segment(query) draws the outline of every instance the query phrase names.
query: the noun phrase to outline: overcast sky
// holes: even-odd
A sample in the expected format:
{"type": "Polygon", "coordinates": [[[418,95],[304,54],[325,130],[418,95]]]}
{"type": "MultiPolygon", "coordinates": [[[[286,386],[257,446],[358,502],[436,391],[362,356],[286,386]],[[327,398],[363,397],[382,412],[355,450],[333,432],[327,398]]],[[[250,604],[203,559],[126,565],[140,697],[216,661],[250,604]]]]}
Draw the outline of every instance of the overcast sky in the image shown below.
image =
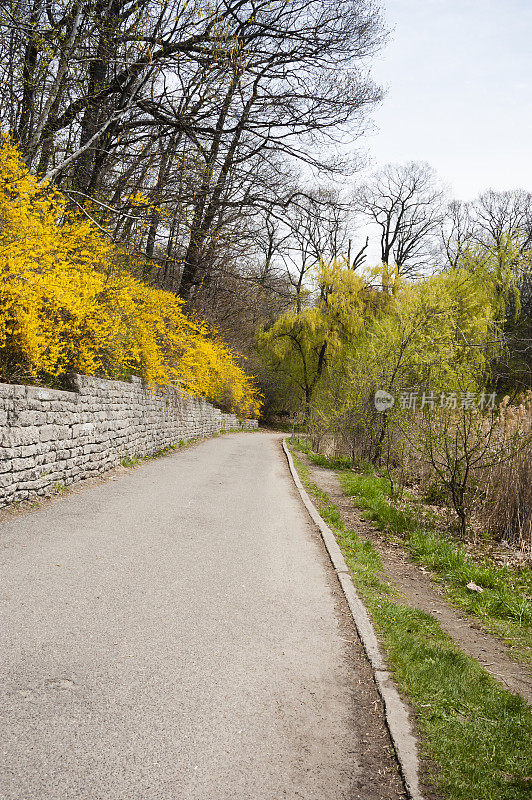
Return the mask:
{"type": "Polygon", "coordinates": [[[377,81],[387,87],[387,96],[374,114],[375,132],[363,138],[362,147],[371,159],[374,168],[389,162],[425,159],[435,168],[457,199],[471,199],[485,188],[508,189],[520,187],[532,190],[532,0],[382,0],[388,27],[393,29],[388,44],[374,62],[373,73],[377,81]]]}

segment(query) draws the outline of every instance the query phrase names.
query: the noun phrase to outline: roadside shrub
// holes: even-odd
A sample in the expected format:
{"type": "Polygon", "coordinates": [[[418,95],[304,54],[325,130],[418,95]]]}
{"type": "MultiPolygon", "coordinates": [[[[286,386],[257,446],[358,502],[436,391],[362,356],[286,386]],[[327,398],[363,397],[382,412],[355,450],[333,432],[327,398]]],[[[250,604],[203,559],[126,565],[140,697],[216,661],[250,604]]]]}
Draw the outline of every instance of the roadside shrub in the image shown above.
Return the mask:
{"type": "Polygon", "coordinates": [[[72,371],[118,379],[137,374],[150,384],[177,384],[191,394],[215,400],[222,396],[235,412],[253,416],[260,410],[260,398],[253,382],[237,364],[231,350],[204,323],[183,313],[181,300],[172,294],[147,286],[128,270],[125,255],[92,223],[70,212],[62,195],[48,185],[40,185],[23,164],[17,150],[4,135],[0,146],[0,375],[4,381],[62,386],[65,375],[72,371]]]}

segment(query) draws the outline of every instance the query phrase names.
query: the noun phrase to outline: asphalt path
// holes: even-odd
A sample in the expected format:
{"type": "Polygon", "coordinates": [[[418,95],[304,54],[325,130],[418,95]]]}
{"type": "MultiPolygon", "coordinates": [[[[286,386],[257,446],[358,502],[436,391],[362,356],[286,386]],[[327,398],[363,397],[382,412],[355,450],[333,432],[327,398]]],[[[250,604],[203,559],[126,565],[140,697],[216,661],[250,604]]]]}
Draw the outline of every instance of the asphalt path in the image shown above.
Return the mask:
{"type": "Polygon", "coordinates": [[[115,479],[79,489],[33,511],[9,516],[0,526],[0,631],[0,799],[11,800],[278,800],[297,798],[328,800],[366,800],[404,797],[372,677],[324,549],[291,481],[277,434],[245,433],[222,436],[139,466],[115,479]]]}

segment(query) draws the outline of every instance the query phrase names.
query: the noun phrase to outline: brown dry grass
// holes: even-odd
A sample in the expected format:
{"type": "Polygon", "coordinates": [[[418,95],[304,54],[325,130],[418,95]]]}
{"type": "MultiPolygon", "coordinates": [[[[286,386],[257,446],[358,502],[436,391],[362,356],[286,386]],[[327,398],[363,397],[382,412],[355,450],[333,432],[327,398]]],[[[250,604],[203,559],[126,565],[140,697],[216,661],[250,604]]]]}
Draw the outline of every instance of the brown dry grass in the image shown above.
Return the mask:
{"type": "MultiPolygon", "coordinates": [[[[528,553],[532,553],[532,445],[528,442],[511,460],[493,466],[486,474],[479,492],[480,505],[476,516],[478,520],[491,534],[528,553]]],[[[528,391],[519,405],[510,406],[507,397],[501,405],[500,421],[501,435],[520,435],[526,443],[532,432],[532,392],[528,391]]]]}
{"type": "MultiPolygon", "coordinates": [[[[527,554],[532,555],[532,391],[528,391],[517,403],[511,404],[508,397],[504,398],[495,417],[488,416],[472,428],[471,437],[477,440],[480,448],[484,438],[489,438],[490,445],[472,474],[470,487],[467,492],[471,533],[488,532],[494,541],[500,541],[527,554]]],[[[379,466],[392,477],[401,495],[401,487],[408,486],[411,490],[417,487],[426,500],[448,506],[450,498],[426,455],[415,444],[422,433],[416,429],[424,422],[414,416],[409,422],[409,436],[398,426],[390,428],[385,444],[387,445],[379,466]]],[[[334,430],[311,430],[312,448],[328,456],[349,456],[355,463],[367,460],[374,446],[375,432],[365,419],[366,425],[355,414],[334,430]]]]}

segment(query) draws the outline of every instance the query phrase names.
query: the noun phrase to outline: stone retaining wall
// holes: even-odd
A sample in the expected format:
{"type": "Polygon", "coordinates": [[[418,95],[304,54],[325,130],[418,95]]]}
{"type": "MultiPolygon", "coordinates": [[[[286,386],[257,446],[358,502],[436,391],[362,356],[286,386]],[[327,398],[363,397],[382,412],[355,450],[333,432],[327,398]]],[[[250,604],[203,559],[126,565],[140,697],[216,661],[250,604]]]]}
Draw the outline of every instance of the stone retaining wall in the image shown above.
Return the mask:
{"type": "Polygon", "coordinates": [[[115,467],[126,457],[140,457],[152,454],[170,445],[234,428],[255,429],[258,425],[257,420],[239,420],[234,414],[224,414],[204,400],[193,398],[172,387],[156,390],[143,386],[139,378],[132,378],[130,383],[104,380],[75,374],[71,381],[73,391],[61,391],[31,386],[0,384],[0,507],[16,502],[52,493],[58,489],[115,467]]]}

